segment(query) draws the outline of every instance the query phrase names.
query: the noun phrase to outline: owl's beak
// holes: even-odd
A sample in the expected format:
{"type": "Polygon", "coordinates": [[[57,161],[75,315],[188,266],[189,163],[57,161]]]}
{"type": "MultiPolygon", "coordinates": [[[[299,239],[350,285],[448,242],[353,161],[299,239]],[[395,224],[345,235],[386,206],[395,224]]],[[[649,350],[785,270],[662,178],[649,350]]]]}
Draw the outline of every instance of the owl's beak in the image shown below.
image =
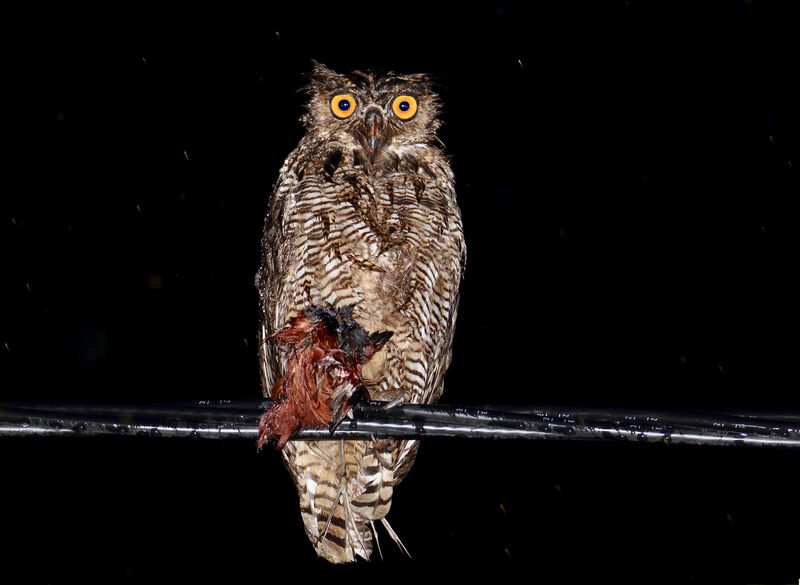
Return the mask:
{"type": "Polygon", "coordinates": [[[372,109],[367,112],[364,118],[366,146],[368,153],[373,156],[378,147],[380,131],[383,125],[383,116],[380,110],[376,109],[372,109]]]}

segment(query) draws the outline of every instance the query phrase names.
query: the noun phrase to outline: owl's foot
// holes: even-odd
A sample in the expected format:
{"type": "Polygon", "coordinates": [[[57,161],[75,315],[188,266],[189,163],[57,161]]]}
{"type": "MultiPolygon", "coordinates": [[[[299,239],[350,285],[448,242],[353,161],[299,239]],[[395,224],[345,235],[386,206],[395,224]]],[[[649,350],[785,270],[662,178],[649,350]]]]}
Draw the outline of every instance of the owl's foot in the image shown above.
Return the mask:
{"type": "Polygon", "coordinates": [[[387,450],[387,449],[391,452],[396,443],[396,439],[390,438],[377,439],[372,435],[370,435],[370,439],[373,446],[375,450],[379,452],[383,452],[387,450]]]}
{"type": "Polygon", "coordinates": [[[365,386],[369,387],[373,387],[378,385],[382,383],[386,380],[386,376],[379,376],[381,377],[368,379],[362,378],[361,382],[365,386]]]}
{"type": "Polygon", "coordinates": [[[388,402],[381,407],[382,410],[387,411],[392,409],[402,404],[406,403],[407,399],[405,396],[401,395],[388,402]]]}

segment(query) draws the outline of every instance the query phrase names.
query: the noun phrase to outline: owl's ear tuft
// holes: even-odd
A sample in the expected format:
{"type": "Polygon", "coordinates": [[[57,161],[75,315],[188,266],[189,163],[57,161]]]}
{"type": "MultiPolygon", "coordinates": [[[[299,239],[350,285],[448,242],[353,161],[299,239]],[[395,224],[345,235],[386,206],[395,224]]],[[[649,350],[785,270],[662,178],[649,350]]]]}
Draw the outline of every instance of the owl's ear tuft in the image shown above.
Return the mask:
{"type": "Polygon", "coordinates": [[[303,77],[307,79],[309,83],[305,90],[311,93],[324,89],[331,89],[342,83],[342,75],[330,69],[323,64],[317,61],[312,59],[312,69],[309,73],[304,73],[303,77]]]}
{"type": "Polygon", "coordinates": [[[312,71],[309,75],[316,76],[324,76],[337,75],[337,73],[330,69],[324,64],[312,59],[311,61],[312,67],[312,71]]]}

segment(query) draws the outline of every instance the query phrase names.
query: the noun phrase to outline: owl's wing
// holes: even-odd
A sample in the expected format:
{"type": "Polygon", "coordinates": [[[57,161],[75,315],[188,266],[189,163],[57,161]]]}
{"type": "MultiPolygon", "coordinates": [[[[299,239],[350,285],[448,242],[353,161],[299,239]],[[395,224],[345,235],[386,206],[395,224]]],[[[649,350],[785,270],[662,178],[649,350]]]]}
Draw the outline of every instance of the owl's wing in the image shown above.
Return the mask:
{"type": "MultiPolygon", "coordinates": [[[[403,399],[409,402],[428,404],[437,402],[443,391],[443,379],[451,359],[460,284],[466,259],[466,249],[459,209],[456,204],[452,172],[446,165],[434,169],[422,180],[410,181],[403,179],[393,186],[395,203],[402,212],[406,223],[414,226],[413,240],[413,253],[407,286],[402,298],[398,298],[398,309],[403,314],[405,325],[395,334],[394,347],[402,347],[402,352],[394,358],[405,366],[398,371],[399,378],[392,383],[404,390],[403,399]]],[[[417,440],[399,440],[392,453],[393,481],[396,486],[404,479],[414,462],[419,445],[417,440]]]]}

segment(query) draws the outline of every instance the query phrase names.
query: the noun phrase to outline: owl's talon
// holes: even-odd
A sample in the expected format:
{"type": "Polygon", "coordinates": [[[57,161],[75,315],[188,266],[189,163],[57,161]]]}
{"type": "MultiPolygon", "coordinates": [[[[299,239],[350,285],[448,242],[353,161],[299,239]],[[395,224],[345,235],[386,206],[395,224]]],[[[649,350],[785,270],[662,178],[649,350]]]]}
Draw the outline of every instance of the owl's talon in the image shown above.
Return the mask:
{"type": "Polygon", "coordinates": [[[389,448],[394,445],[395,441],[393,438],[377,439],[373,436],[375,435],[370,435],[370,439],[372,444],[374,448],[377,452],[381,452],[385,451],[389,448]]]}
{"type": "Polygon", "coordinates": [[[385,404],[381,407],[381,410],[386,411],[390,410],[404,403],[403,396],[396,398],[385,404]]]}
{"type": "Polygon", "coordinates": [[[361,378],[361,382],[364,386],[371,387],[380,384],[385,381],[386,377],[381,375],[380,377],[372,379],[367,379],[361,378]]]}

